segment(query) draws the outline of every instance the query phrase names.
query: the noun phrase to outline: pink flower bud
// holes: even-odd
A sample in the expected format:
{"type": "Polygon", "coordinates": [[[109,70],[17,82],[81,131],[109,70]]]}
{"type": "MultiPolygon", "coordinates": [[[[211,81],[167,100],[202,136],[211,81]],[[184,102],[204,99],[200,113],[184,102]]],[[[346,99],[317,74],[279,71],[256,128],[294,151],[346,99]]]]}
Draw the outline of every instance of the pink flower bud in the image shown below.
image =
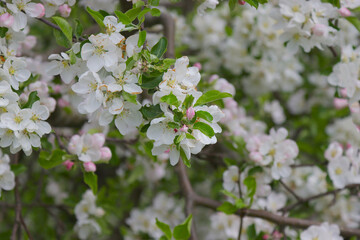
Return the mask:
{"type": "Polygon", "coordinates": [[[348,100],[346,99],[338,98],[334,98],[333,103],[333,104],[336,109],[340,109],[344,108],[348,106],[348,100]]]}
{"type": "Polygon", "coordinates": [[[269,239],[271,237],[267,234],[264,234],[262,238],[265,240],[269,239]]]}
{"type": "Polygon", "coordinates": [[[92,162],[85,162],[84,161],[83,166],[86,172],[95,172],[96,170],[96,165],[92,162]]]}
{"type": "Polygon", "coordinates": [[[105,161],[109,161],[111,159],[112,155],[111,150],[107,147],[103,147],[100,149],[101,155],[101,159],[105,161]]]}
{"type": "Polygon", "coordinates": [[[68,171],[72,169],[72,167],[74,164],[75,163],[69,160],[65,160],[67,161],[63,162],[63,164],[66,168],[68,171]]]}
{"type": "Polygon", "coordinates": [[[57,103],[59,107],[63,108],[64,107],[68,106],[71,104],[69,102],[62,98],[58,99],[57,103]]]}
{"type": "Polygon", "coordinates": [[[196,62],[196,64],[195,62],[193,66],[197,68],[198,68],[199,72],[200,70],[201,72],[202,66],[200,62],[196,62]]]}
{"type": "Polygon", "coordinates": [[[170,149],[166,149],[168,150],[164,151],[164,153],[170,153],[170,149]]]}
{"type": "Polygon", "coordinates": [[[187,132],[188,131],[188,127],[184,124],[180,129],[181,132],[187,132]]]}
{"type": "Polygon", "coordinates": [[[21,93],[20,96],[20,102],[25,103],[28,101],[29,96],[25,93],[21,93]]]}
{"type": "Polygon", "coordinates": [[[76,154],[76,151],[77,147],[79,144],[81,140],[81,137],[78,135],[73,135],[70,140],[68,145],[68,149],[70,153],[75,154],[76,154]]]}
{"type": "Polygon", "coordinates": [[[194,108],[191,107],[187,109],[186,114],[188,120],[194,119],[192,118],[195,116],[195,112],[194,108]]]}
{"type": "Polygon", "coordinates": [[[341,7],[339,10],[339,12],[341,16],[346,17],[351,16],[351,11],[347,8],[345,7],[341,7]]]}
{"type": "Polygon", "coordinates": [[[97,133],[92,135],[93,145],[100,148],[104,145],[105,141],[105,135],[102,133],[97,133]]]}
{"type": "Polygon", "coordinates": [[[342,97],[347,97],[347,92],[345,88],[344,88],[340,90],[340,93],[342,97]]]}
{"type": "Polygon", "coordinates": [[[219,77],[217,74],[214,74],[210,76],[209,81],[211,83],[216,80],[220,78],[219,77]]]}
{"type": "Polygon", "coordinates": [[[13,25],[14,21],[14,17],[8,13],[5,13],[0,16],[0,26],[9,28],[10,27],[13,25]]]}
{"type": "Polygon", "coordinates": [[[53,88],[54,93],[60,93],[62,89],[62,86],[60,85],[55,85],[53,88]]]}
{"type": "Polygon", "coordinates": [[[319,36],[324,36],[324,35],[326,36],[328,32],[328,27],[323,24],[318,24],[320,23],[316,24],[315,24],[313,28],[312,26],[312,31],[314,35],[319,36]]]}
{"type": "Polygon", "coordinates": [[[241,5],[245,5],[246,1],[242,0],[238,0],[238,3],[241,5]]]}
{"type": "Polygon", "coordinates": [[[59,6],[59,11],[62,17],[69,17],[69,16],[71,12],[71,8],[66,4],[59,6]]]}
{"type": "Polygon", "coordinates": [[[31,35],[27,36],[26,35],[25,41],[23,43],[24,48],[28,50],[32,49],[36,44],[37,42],[37,38],[35,36],[31,35]]]}
{"type": "Polygon", "coordinates": [[[274,240],[275,239],[281,239],[283,236],[283,234],[278,231],[275,230],[273,233],[274,240]]]}

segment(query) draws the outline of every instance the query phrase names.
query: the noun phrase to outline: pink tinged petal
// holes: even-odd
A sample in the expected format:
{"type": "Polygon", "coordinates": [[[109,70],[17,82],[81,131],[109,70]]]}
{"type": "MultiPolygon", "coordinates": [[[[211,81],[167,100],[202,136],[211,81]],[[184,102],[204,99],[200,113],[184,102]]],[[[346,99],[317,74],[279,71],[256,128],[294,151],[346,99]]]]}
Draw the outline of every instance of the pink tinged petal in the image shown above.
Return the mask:
{"type": "Polygon", "coordinates": [[[5,13],[0,16],[0,26],[9,28],[10,27],[13,25],[14,21],[14,17],[8,13],[5,13]]]}
{"type": "Polygon", "coordinates": [[[25,12],[31,17],[38,18],[42,18],[45,14],[45,10],[44,6],[40,3],[28,3],[25,8],[25,12]]]}
{"type": "Polygon", "coordinates": [[[111,150],[107,147],[103,147],[100,149],[101,155],[101,159],[105,161],[109,161],[111,159],[112,155],[111,150]]]}
{"type": "Polygon", "coordinates": [[[96,165],[92,162],[87,162],[83,163],[84,168],[86,172],[95,172],[96,170],[96,165]]]}
{"type": "Polygon", "coordinates": [[[73,165],[74,165],[74,162],[70,161],[71,160],[66,160],[63,164],[69,172],[71,170],[73,165]]]}

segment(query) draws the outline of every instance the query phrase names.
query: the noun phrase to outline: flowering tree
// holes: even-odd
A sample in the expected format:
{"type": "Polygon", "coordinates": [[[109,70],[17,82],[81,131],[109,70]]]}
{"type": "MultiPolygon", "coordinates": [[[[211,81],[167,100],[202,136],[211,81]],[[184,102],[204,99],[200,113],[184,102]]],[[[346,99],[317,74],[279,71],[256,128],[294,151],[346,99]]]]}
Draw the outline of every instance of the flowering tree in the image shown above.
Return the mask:
{"type": "Polygon", "coordinates": [[[0,0],[0,200],[1,211],[0,239],[160,239],[164,240],[281,239],[318,240],[360,239],[360,150],[360,79],[359,18],[360,0],[269,0],[225,1],[220,3],[216,0],[194,1],[175,1],[55,0],[0,0]]]}

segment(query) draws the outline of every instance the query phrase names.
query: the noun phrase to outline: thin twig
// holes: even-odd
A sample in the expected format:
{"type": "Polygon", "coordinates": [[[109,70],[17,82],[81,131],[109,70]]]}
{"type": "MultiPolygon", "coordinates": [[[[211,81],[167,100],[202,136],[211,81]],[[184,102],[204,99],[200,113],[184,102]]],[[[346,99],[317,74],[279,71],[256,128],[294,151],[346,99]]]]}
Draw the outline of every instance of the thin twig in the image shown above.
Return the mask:
{"type": "Polygon", "coordinates": [[[298,200],[296,201],[300,201],[300,202],[304,200],[299,196],[289,187],[281,180],[279,181],[282,186],[292,195],[298,200]]]}

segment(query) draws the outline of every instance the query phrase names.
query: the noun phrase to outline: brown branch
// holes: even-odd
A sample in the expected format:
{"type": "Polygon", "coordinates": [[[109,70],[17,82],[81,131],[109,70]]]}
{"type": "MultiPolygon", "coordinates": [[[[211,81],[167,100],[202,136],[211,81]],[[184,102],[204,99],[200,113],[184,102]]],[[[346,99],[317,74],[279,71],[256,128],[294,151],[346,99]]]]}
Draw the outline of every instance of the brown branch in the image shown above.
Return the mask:
{"type": "MultiPolygon", "coordinates": [[[[303,219],[281,216],[264,210],[246,209],[239,209],[236,213],[236,215],[243,216],[258,218],[264,219],[276,224],[280,225],[289,226],[296,228],[307,228],[312,225],[320,225],[321,223],[319,222],[303,219]]],[[[196,204],[202,206],[215,210],[222,204],[220,202],[200,196],[195,194],[195,198],[194,200],[196,204]]],[[[360,237],[360,230],[358,229],[344,228],[340,228],[341,235],[345,237],[350,237],[355,236],[360,237]]]]}
{"type": "MultiPolygon", "coordinates": [[[[185,212],[188,217],[191,213],[194,216],[193,212],[195,195],[196,195],[192,188],[192,187],[186,172],[186,168],[184,164],[181,159],[180,160],[176,167],[176,170],[181,188],[183,195],[185,198],[185,212]]],[[[190,240],[196,240],[198,239],[196,234],[195,225],[195,221],[192,221],[191,234],[190,240]]]]}
{"type": "Polygon", "coordinates": [[[356,187],[360,186],[360,184],[350,184],[341,189],[337,189],[329,191],[312,196],[304,199],[299,200],[295,203],[282,208],[278,211],[286,212],[290,211],[298,206],[311,201],[328,195],[335,194],[343,190],[348,189],[356,188],[356,187]]]}
{"type": "Polygon", "coordinates": [[[299,196],[289,187],[281,180],[279,181],[282,186],[292,195],[298,200],[296,201],[303,201],[303,199],[299,196]]]}

